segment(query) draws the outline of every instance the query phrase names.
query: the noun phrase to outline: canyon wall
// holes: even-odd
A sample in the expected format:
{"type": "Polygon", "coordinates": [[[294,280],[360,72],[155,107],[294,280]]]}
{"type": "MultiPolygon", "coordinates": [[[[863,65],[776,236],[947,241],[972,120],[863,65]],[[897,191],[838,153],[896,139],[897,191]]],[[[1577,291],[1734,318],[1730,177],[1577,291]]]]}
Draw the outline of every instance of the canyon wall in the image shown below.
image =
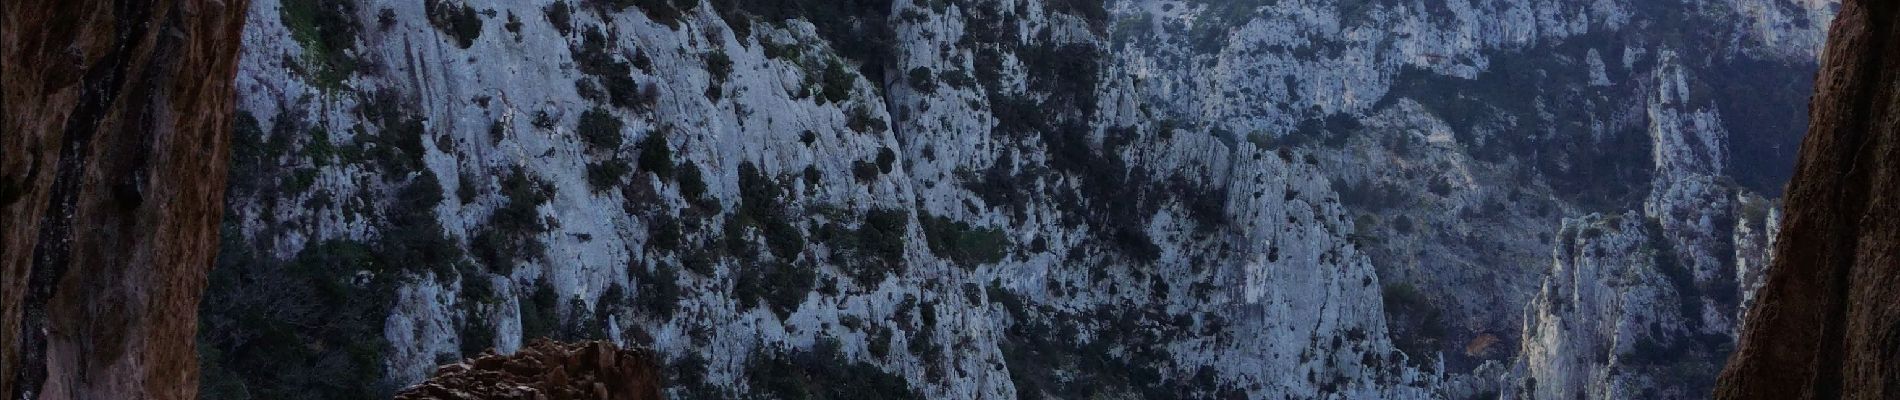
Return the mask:
{"type": "Polygon", "coordinates": [[[1786,211],[1781,238],[1774,248],[1776,256],[1742,332],[1739,348],[1720,378],[1715,396],[1719,399],[1886,399],[1900,396],[1900,304],[1900,228],[1900,89],[1900,6],[1892,2],[1848,0],[1834,23],[1811,107],[1812,123],[1786,196],[1786,211]]]}
{"type": "Polygon", "coordinates": [[[1519,397],[1706,392],[1768,255],[1781,185],[1801,130],[1802,108],[1832,2],[1808,0],[1339,1],[1335,0],[497,1],[258,0],[249,9],[222,255],[203,310],[208,397],[376,397],[423,378],[437,365],[491,348],[512,352],[534,337],[597,338],[652,347],[672,372],[669,394],[685,398],[815,395],[830,382],[881,382],[876,395],[959,398],[1214,397],[1519,397]],[[1595,379],[1600,371],[1629,371],[1639,379],[1595,379]],[[1623,356],[1640,351],[1681,357],[1665,360],[1623,356]]]}
{"type": "Polygon", "coordinates": [[[189,399],[196,394],[195,312],[208,268],[217,249],[230,120],[235,102],[233,87],[246,1],[103,1],[18,0],[0,3],[0,110],[0,251],[0,381],[0,397],[33,399],[116,398],[189,399]]]}

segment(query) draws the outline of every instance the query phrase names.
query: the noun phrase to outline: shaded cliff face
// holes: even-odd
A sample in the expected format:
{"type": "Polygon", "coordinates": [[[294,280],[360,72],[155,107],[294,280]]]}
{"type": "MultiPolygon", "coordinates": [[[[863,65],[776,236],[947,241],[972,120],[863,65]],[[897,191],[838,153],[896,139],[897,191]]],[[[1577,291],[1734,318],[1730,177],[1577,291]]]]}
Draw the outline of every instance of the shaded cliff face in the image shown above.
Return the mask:
{"type": "Polygon", "coordinates": [[[0,308],[0,395],[12,398],[191,398],[196,393],[195,310],[216,245],[225,180],[228,134],[245,1],[148,1],[129,2],[24,0],[0,4],[0,95],[4,118],[0,125],[0,270],[0,308]]]}
{"type": "Polygon", "coordinates": [[[1811,110],[1812,124],[1787,193],[1786,215],[1775,261],[1745,326],[1738,349],[1718,383],[1717,399],[1886,399],[1900,396],[1900,303],[1900,213],[1900,85],[1900,11],[1892,1],[1845,1],[1831,32],[1811,110]]]}

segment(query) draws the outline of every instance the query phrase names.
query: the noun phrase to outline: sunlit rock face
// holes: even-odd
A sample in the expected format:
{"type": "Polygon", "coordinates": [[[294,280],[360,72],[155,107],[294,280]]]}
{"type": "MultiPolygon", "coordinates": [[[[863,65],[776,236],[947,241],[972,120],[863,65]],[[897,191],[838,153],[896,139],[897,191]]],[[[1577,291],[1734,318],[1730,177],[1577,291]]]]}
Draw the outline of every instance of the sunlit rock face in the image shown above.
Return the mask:
{"type": "MultiPolygon", "coordinates": [[[[667,361],[673,397],[796,396],[854,382],[874,397],[993,398],[1089,397],[1400,398],[1634,394],[1706,384],[1707,376],[1670,377],[1612,365],[1642,337],[1664,346],[1726,341],[1761,272],[1779,189],[1800,130],[1775,120],[1799,118],[1829,4],[1768,1],[1658,3],[1629,1],[977,1],[369,1],[257,0],[251,6],[238,82],[240,101],[222,258],[203,312],[207,395],[275,397],[381,395],[420,380],[441,364],[491,348],[513,352],[531,337],[596,338],[652,347],[667,361]],[[1588,227],[1624,229],[1597,239],[1569,238],[1588,227]],[[336,379],[378,384],[328,388],[336,379]]],[[[1720,347],[1696,348],[1695,368],[1713,368],[1720,347]]]]}

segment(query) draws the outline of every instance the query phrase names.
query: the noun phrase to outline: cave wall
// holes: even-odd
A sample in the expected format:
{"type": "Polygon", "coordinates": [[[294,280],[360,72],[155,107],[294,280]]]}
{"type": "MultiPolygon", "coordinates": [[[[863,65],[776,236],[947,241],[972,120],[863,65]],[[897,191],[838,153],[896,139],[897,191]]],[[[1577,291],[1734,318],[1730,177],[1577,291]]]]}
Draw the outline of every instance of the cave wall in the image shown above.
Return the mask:
{"type": "Polygon", "coordinates": [[[1900,5],[1888,1],[1845,1],[1832,29],[1811,106],[1811,127],[1800,153],[1795,175],[1786,192],[1786,212],[1772,267],[1756,307],[1749,313],[1738,348],[1717,384],[1716,399],[1875,399],[1900,397],[1900,310],[1900,258],[1900,127],[1900,51],[1900,5]]]}
{"type": "Polygon", "coordinates": [[[234,78],[246,0],[156,1],[15,0],[0,5],[0,108],[5,109],[0,135],[0,279],[0,394],[10,398],[193,398],[196,391],[195,316],[206,273],[215,254],[225,181],[234,78]]]}

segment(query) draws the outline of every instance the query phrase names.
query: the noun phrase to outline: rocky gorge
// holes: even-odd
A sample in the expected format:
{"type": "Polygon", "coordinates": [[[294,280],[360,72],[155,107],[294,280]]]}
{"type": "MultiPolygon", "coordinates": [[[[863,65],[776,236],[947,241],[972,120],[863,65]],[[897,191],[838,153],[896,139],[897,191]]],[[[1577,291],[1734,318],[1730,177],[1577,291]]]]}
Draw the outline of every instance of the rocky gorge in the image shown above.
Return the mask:
{"type": "Polygon", "coordinates": [[[1823,0],[1181,0],[540,0],[252,0],[242,8],[219,242],[198,313],[199,394],[208,398],[385,398],[463,357],[520,351],[534,339],[596,340],[651,349],[670,398],[1699,398],[1709,393],[1777,259],[1784,182],[1791,177],[1826,30],[1842,6],[1823,0]]]}
{"type": "Polygon", "coordinates": [[[206,394],[253,393],[267,397],[375,395],[421,378],[441,362],[493,347],[508,353],[532,337],[597,338],[652,347],[667,359],[674,397],[811,396],[838,382],[896,380],[871,397],[1029,398],[1128,395],[1143,397],[1693,397],[1709,389],[1774,238],[1777,193],[1799,133],[1802,102],[1832,5],[1802,2],[1212,2],[862,1],[854,3],[711,1],[412,2],[255,0],[246,30],[224,247],[205,308],[206,394]],[[786,379],[794,360],[830,365],[827,376],[786,379]],[[310,352],[262,354],[285,343],[315,343],[310,352]],[[315,326],[284,337],[272,325],[315,326]]]}

